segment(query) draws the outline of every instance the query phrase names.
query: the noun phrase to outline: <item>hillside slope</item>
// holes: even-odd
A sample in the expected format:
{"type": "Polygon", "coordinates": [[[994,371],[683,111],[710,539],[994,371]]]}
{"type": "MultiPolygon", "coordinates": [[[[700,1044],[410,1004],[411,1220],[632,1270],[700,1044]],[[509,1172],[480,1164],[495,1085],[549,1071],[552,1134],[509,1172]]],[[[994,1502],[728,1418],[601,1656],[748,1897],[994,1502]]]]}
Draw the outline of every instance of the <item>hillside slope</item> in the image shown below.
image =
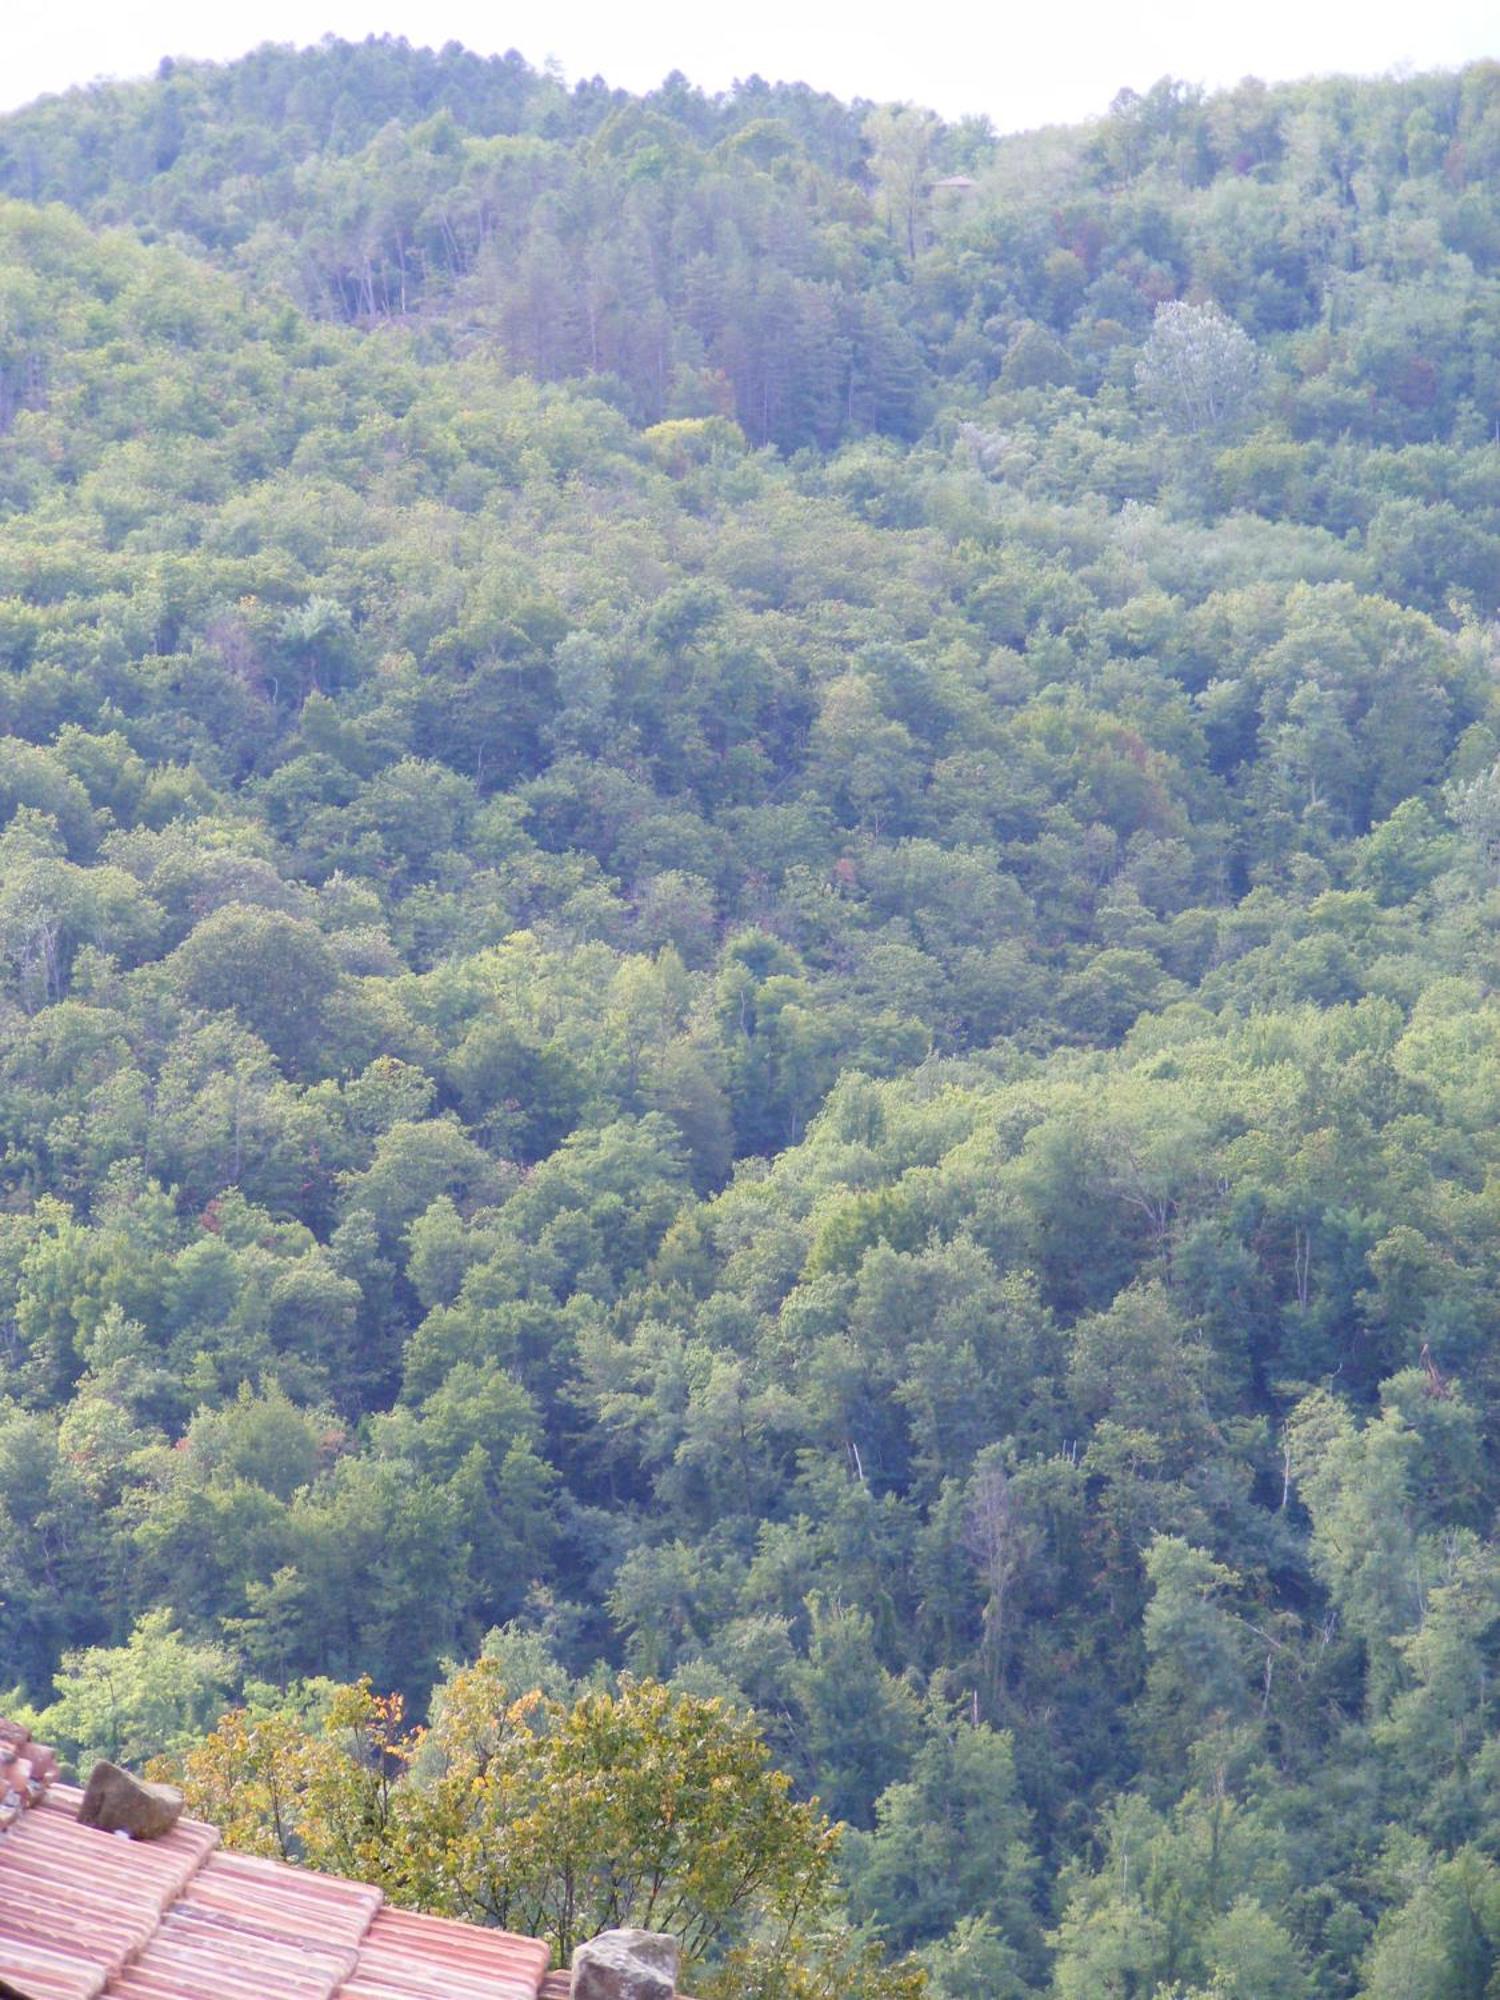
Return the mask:
{"type": "Polygon", "coordinates": [[[466,56],[372,43],[278,52],[43,103],[0,123],[0,1698],[81,1749],[133,1686],[144,1750],[189,1740],[228,1694],[366,1674],[423,1706],[450,1661],[491,1642],[565,1679],[623,1667],[752,1704],[796,1783],[845,1820],[849,1907],[890,1950],[922,1952],[940,1995],[1480,1996],[1500,1959],[1496,1792],[1497,1012],[1500,760],[1500,71],[1199,96],[1167,83],[1084,129],[1014,139],[757,83],[712,101],[676,80],[645,101],[466,56]]]}

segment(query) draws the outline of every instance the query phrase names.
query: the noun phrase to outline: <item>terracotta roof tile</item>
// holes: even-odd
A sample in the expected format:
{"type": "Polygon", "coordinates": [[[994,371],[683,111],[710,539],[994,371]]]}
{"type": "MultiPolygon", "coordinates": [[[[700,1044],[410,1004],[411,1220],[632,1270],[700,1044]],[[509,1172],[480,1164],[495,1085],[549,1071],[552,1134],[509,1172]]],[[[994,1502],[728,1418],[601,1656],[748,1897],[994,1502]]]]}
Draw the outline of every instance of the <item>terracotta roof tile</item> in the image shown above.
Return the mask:
{"type": "Polygon", "coordinates": [[[185,1821],[162,1839],[148,1844],[129,1841],[79,1824],[76,1813],[83,1794],[77,1787],[55,1784],[0,1839],[0,1974],[28,1994],[90,1996],[109,1989],[105,1983],[148,1947],[170,1909],[218,1842],[216,1829],[185,1821]]]}
{"type": "Polygon", "coordinates": [[[80,1789],[54,1782],[56,1763],[15,1726],[0,1723],[0,1777],[21,1802],[0,1834],[0,1980],[31,2000],[318,2000],[537,2000],[548,1965],[548,1948],[535,1939],[385,1908],[379,1889],[283,1864],[219,1851],[217,1829],[187,1819],[158,1841],[140,1842],[79,1824],[80,1789]]]}
{"type": "Polygon", "coordinates": [[[194,1906],[271,1935],[356,1951],[382,1904],[381,1892],[374,1887],[287,1866],[260,1858],[216,1852],[193,1879],[186,1898],[194,1906]]]}
{"type": "Polygon", "coordinates": [[[360,1954],[356,1979],[344,1990],[351,2000],[387,2000],[388,1995],[407,2000],[494,2000],[535,2000],[551,1959],[547,1947],[535,1939],[385,1908],[373,1921],[360,1954]]]}

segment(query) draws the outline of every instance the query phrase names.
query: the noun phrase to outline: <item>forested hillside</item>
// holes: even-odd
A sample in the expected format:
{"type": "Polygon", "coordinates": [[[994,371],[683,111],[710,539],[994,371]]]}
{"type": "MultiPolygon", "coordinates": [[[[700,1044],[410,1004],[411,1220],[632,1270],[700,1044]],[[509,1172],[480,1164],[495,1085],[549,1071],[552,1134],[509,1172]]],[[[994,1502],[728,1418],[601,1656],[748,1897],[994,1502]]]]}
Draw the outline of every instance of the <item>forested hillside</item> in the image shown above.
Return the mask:
{"type": "Polygon", "coordinates": [[[561,1691],[622,1669],[751,1709],[797,1789],[849,1824],[840,1862],[850,1920],[886,1952],[919,1956],[938,2000],[1483,2000],[1500,1974],[1500,1467],[1500,64],[1396,82],[1125,94],[1092,126],[1015,138],[757,81],[710,100],[676,77],[646,100],[462,53],[326,43],[43,102],[0,123],[0,1695],[72,1752],[179,1750],[247,1689],[261,1711],[365,1674],[424,1713],[435,1683],[483,1648],[561,1691]]]}

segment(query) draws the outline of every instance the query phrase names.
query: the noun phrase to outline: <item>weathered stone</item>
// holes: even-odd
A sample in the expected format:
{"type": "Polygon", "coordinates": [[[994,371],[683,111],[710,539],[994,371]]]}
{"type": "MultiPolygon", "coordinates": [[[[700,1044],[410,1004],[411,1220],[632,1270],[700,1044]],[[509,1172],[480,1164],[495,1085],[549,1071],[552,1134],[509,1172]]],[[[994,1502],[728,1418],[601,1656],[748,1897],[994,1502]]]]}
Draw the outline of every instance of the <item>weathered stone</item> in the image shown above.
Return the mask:
{"type": "Polygon", "coordinates": [[[674,2000],[679,1962],[678,1944],[668,1935],[633,1929],[604,1932],[576,1949],[572,1963],[572,2000],[674,2000]]]}
{"type": "Polygon", "coordinates": [[[80,1822],[107,1832],[125,1832],[137,1839],[147,1840],[162,1837],[175,1826],[183,1811],[183,1795],[174,1787],[145,1782],[103,1759],[93,1767],[78,1814],[80,1822]]]}

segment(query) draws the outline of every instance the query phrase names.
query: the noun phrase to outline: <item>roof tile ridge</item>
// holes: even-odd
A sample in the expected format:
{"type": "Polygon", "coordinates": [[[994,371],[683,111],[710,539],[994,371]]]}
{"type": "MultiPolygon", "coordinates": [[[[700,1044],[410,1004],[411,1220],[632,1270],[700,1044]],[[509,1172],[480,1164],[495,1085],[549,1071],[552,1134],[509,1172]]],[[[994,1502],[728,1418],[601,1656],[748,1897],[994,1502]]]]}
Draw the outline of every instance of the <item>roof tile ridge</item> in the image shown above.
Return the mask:
{"type": "Polygon", "coordinates": [[[362,1948],[376,1919],[387,1906],[385,1891],[375,1883],[361,1884],[373,1891],[374,1899],[369,1906],[357,1943],[357,1949],[362,1948]]]}
{"type": "MultiPolygon", "coordinates": [[[[223,1845],[222,1831],[216,1823],[188,1819],[187,1824],[194,1828],[203,1827],[211,1836],[195,1854],[190,1872],[183,1880],[173,1899],[172,1908],[183,1898],[208,1861],[223,1845]]],[[[163,1916],[168,1913],[164,1909],[163,1916]]]]}
{"type": "Polygon", "coordinates": [[[328,2000],[339,2000],[339,1996],[344,1994],[349,1984],[358,1977],[361,1954],[375,1920],[387,1906],[385,1892],[379,1885],[372,1883],[360,1884],[373,1892],[373,1898],[366,1911],[363,1925],[353,1945],[352,1963],[330,1991],[328,2000]]]}

